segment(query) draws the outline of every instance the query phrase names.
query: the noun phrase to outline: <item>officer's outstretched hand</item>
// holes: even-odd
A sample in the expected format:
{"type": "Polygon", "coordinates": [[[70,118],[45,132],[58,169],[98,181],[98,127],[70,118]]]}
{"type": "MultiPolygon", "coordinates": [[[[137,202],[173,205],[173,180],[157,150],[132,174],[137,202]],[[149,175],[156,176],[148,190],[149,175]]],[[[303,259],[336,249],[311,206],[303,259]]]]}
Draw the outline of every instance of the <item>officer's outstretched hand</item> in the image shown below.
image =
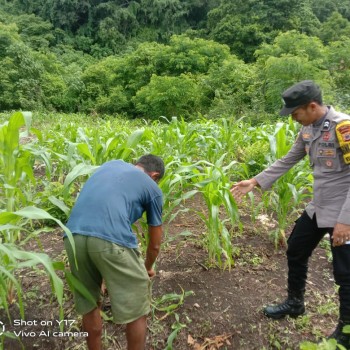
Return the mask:
{"type": "Polygon", "coordinates": [[[237,202],[240,202],[243,196],[253,190],[254,187],[258,185],[257,181],[253,178],[252,179],[246,180],[241,181],[233,185],[233,186],[230,191],[237,202]]]}
{"type": "Polygon", "coordinates": [[[345,244],[350,244],[350,225],[343,224],[341,223],[337,223],[334,228],[332,237],[333,241],[333,246],[339,246],[345,244]]]}

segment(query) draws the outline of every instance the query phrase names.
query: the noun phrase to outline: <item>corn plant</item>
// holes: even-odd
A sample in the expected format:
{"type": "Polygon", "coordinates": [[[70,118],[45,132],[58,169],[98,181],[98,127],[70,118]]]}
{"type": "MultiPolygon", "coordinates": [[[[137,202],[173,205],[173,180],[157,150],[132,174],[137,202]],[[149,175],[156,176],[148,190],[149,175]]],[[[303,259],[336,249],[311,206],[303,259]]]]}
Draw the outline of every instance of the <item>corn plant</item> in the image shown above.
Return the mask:
{"type": "Polygon", "coordinates": [[[76,146],[78,151],[86,158],[88,158],[93,165],[99,165],[111,159],[122,159],[127,160],[138,144],[143,136],[144,130],[135,130],[129,135],[124,131],[120,133],[115,133],[111,135],[105,135],[107,139],[94,130],[90,132],[90,136],[80,127],[78,131],[80,137],[83,142],[77,144],[76,146]]]}
{"type": "MultiPolygon", "coordinates": [[[[95,171],[99,167],[83,163],[79,163],[67,174],[63,182],[57,181],[53,181],[49,182],[43,181],[44,187],[44,191],[38,192],[34,200],[34,202],[44,208],[49,214],[63,222],[67,221],[71,210],[74,204],[77,193],[80,190],[85,179],[95,171]],[[76,183],[78,178],[80,181],[76,183]]],[[[45,222],[46,224],[50,224],[49,222],[45,222]]],[[[56,222],[50,222],[54,224],[56,222]]]]}
{"type": "Polygon", "coordinates": [[[167,340],[167,344],[165,349],[163,350],[174,350],[173,343],[176,338],[178,334],[182,329],[187,327],[188,326],[184,323],[181,323],[179,319],[179,316],[176,312],[175,315],[175,321],[172,325],[171,327],[172,331],[167,340]]]}
{"type": "MultiPolygon", "coordinates": [[[[163,207],[162,220],[167,223],[164,231],[163,244],[167,244],[169,240],[174,239],[174,237],[168,237],[167,227],[171,227],[171,223],[177,216],[180,212],[189,211],[183,205],[187,199],[191,198],[194,194],[198,192],[197,190],[188,190],[189,186],[188,181],[190,177],[185,176],[182,172],[181,162],[170,157],[164,159],[164,156],[163,158],[166,165],[164,177],[160,180],[159,185],[163,194],[163,207]]],[[[148,234],[148,227],[145,214],[139,221],[137,224],[133,225],[133,229],[136,233],[141,244],[141,251],[145,253],[149,239],[148,234]]]]}
{"type": "Polygon", "coordinates": [[[322,342],[318,343],[306,342],[302,342],[300,345],[300,350],[345,350],[347,349],[343,346],[337,343],[336,339],[331,339],[327,340],[322,338],[322,342]]]}
{"type": "MultiPolygon", "coordinates": [[[[224,153],[225,145],[220,139],[220,127],[211,121],[201,120],[191,123],[187,123],[174,117],[169,123],[161,127],[157,124],[159,131],[153,129],[148,135],[147,146],[152,151],[164,153],[168,164],[166,174],[160,183],[164,196],[164,217],[167,222],[171,222],[179,212],[189,209],[182,207],[186,200],[197,194],[201,194],[206,204],[209,214],[199,211],[195,211],[207,228],[204,241],[205,245],[208,250],[210,264],[226,268],[233,264],[232,256],[231,237],[226,225],[229,220],[232,226],[237,225],[238,217],[236,205],[229,191],[230,181],[228,173],[233,166],[238,166],[237,161],[232,161],[228,166],[224,166],[224,159],[228,158],[227,153],[224,153]],[[214,163],[195,159],[206,159],[210,158],[215,159],[214,163]],[[228,217],[221,219],[225,214],[221,213],[223,209],[228,217]]],[[[141,230],[146,233],[146,226],[141,230]]],[[[147,243],[145,239],[142,247],[147,243]]]]}
{"type": "MultiPolygon", "coordinates": [[[[306,201],[311,195],[311,187],[310,185],[312,178],[306,162],[303,160],[296,165],[280,178],[276,182],[273,187],[272,191],[265,192],[262,199],[266,208],[272,209],[276,216],[278,224],[278,228],[270,233],[270,235],[276,247],[280,244],[286,246],[285,230],[293,221],[294,214],[298,212],[302,203],[306,201]]],[[[291,142],[295,139],[297,131],[296,126],[290,118],[289,123],[278,123],[273,134],[267,134],[270,144],[270,152],[268,156],[269,164],[285,155],[289,150],[291,146],[291,142]]]]}
{"type": "MultiPolygon", "coordinates": [[[[23,293],[20,281],[17,277],[17,272],[25,268],[33,268],[41,264],[49,279],[53,293],[60,307],[60,319],[64,319],[63,302],[63,282],[55,271],[62,271],[65,275],[66,279],[71,290],[76,289],[88,299],[95,301],[89,292],[69,271],[65,269],[65,264],[61,261],[52,261],[46,253],[29,252],[20,247],[27,241],[24,240],[17,245],[10,243],[0,244],[0,306],[4,308],[10,320],[9,307],[16,300],[14,292],[16,291],[20,314],[24,320],[25,311],[22,298],[23,293]]],[[[44,210],[33,207],[27,207],[14,212],[0,212],[0,230],[6,229],[8,230],[27,227],[31,221],[46,220],[53,220],[66,233],[75,254],[75,247],[72,234],[66,226],[59,220],[52,216],[44,210]]]]}
{"type": "MultiPolygon", "coordinates": [[[[2,208],[9,212],[17,209],[22,203],[26,204],[26,199],[22,194],[23,189],[27,184],[29,182],[35,183],[35,180],[32,168],[34,162],[34,158],[32,154],[24,149],[20,144],[20,130],[22,127],[26,127],[26,131],[30,128],[31,116],[30,114],[15,113],[10,117],[9,121],[0,126],[0,166],[1,170],[0,185],[0,190],[2,194],[2,208]]],[[[15,239],[15,238],[11,239],[12,243],[15,239]]]]}
{"type": "Polygon", "coordinates": [[[156,332],[156,331],[152,329],[156,329],[159,322],[172,315],[175,317],[175,321],[171,327],[172,330],[167,340],[167,344],[165,349],[169,350],[173,350],[173,343],[181,329],[185,328],[186,324],[180,322],[179,316],[175,311],[183,304],[186,297],[193,295],[193,291],[184,291],[181,287],[181,294],[173,293],[166,294],[161,297],[152,300],[152,306],[151,310],[152,314],[152,322],[150,326],[151,333],[156,332]],[[156,317],[156,311],[161,312],[165,313],[159,318],[156,317]]]}
{"type": "Polygon", "coordinates": [[[152,318],[154,319],[156,318],[155,313],[157,311],[166,313],[162,316],[162,320],[163,319],[174,313],[176,309],[177,309],[183,304],[186,297],[193,295],[193,291],[184,291],[181,287],[181,294],[173,293],[166,294],[158,298],[153,299],[152,302],[152,318]]]}
{"type": "MultiPolygon", "coordinates": [[[[0,249],[0,305],[7,313],[10,319],[9,306],[17,300],[21,317],[24,318],[24,309],[22,297],[23,293],[21,283],[17,276],[17,272],[25,268],[33,268],[39,265],[44,267],[52,287],[53,292],[60,306],[60,317],[63,318],[62,304],[63,300],[63,282],[56,273],[56,269],[65,271],[63,263],[52,261],[47,254],[27,251],[22,248],[32,238],[36,238],[40,233],[50,231],[43,227],[36,229],[38,221],[51,221],[60,226],[67,233],[69,241],[73,242],[72,236],[69,230],[57,219],[44,210],[36,207],[30,206],[25,207],[26,204],[31,204],[34,197],[32,193],[36,188],[37,181],[34,177],[33,168],[37,157],[41,158],[48,168],[51,164],[46,149],[36,149],[33,143],[21,144],[20,138],[28,135],[28,129],[41,140],[42,136],[38,130],[30,129],[31,114],[14,113],[8,121],[0,127],[0,163],[1,167],[0,190],[4,199],[0,211],[0,232],[1,236],[0,249]]],[[[83,173],[88,174],[92,167],[86,170],[87,165],[69,176],[64,188],[68,189],[73,181],[83,173]]],[[[56,206],[62,204],[52,199],[56,206]]]]}
{"type": "MultiPolygon", "coordinates": [[[[192,164],[177,162],[168,163],[166,171],[166,176],[161,180],[160,185],[164,195],[164,212],[163,219],[169,223],[182,211],[186,211],[189,209],[181,207],[183,203],[197,194],[202,194],[208,213],[190,208],[202,220],[206,227],[206,231],[204,237],[204,244],[208,251],[208,258],[210,265],[226,268],[230,268],[233,263],[231,237],[229,230],[227,228],[227,223],[230,223],[231,227],[240,226],[237,206],[230,192],[230,187],[229,174],[233,166],[236,162],[234,161],[224,167],[223,163],[225,158],[225,154],[214,164],[204,161],[200,161],[192,164]]],[[[139,225],[134,225],[134,229],[137,233],[142,249],[145,250],[148,240],[146,219],[139,220],[139,225]]]]}
{"type": "MultiPolygon", "coordinates": [[[[55,271],[55,265],[58,267],[57,263],[52,262],[46,254],[30,252],[25,251],[12,242],[0,244],[0,259],[1,263],[0,276],[0,301],[1,305],[7,312],[10,319],[10,314],[8,313],[9,305],[15,302],[14,290],[17,292],[20,315],[24,318],[24,311],[22,299],[22,291],[20,283],[16,277],[15,272],[25,267],[32,268],[37,265],[42,264],[50,280],[53,291],[61,308],[61,315],[63,316],[62,304],[63,300],[63,282],[57,275],[55,271]]],[[[35,220],[46,219],[53,220],[65,230],[71,241],[72,236],[69,230],[58,220],[54,218],[42,209],[31,207],[27,207],[14,212],[0,212],[0,231],[6,231],[17,230],[26,226],[30,220],[35,220]]]]}
{"type": "Polygon", "coordinates": [[[205,202],[208,213],[193,209],[194,212],[198,215],[205,225],[207,230],[205,237],[205,245],[208,250],[209,265],[217,265],[222,268],[230,268],[233,264],[231,237],[230,233],[226,226],[228,221],[232,227],[239,225],[238,210],[235,202],[230,192],[228,173],[235,161],[223,167],[223,162],[225,158],[225,154],[214,164],[204,161],[200,161],[191,165],[184,166],[178,171],[187,174],[187,178],[191,180],[194,190],[190,191],[189,195],[193,196],[197,193],[201,194],[205,202]]]}
{"type": "Polygon", "coordinates": [[[203,118],[198,119],[194,122],[187,122],[174,116],[167,124],[154,123],[151,129],[151,134],[147,147],[156,154],[171,156],[175,159],[181,162],[195,162],[204,158],[209,161],[214,161],[224,153],[226,152],[225,146],[218,136],[221,128],[212,121],[203,118]]]}
{"type": "MultiPolygon", "coordinates": [[[[45,160],[45,152],[35,152],[30,145],[20,144],[20,137],[28,137],[29,130],[33,131],[30,127],[31,123],[31,113],[15,113],[10,117],[8,122],[4,123],[0,128],[0,167],[1,171],[0,180],[0,190],[2,197],[0,211],[11,213],[19,209],[24,206],[32,204],[36,182],[33,170],[36,156],[40,155],[45,160]]],[[[15,243],[21,239],[21,228],[8,230],[3,229],[0,238],[0,243],[15,243]]],[[[40,131],[34,131],[34,132],[40,137],[40,131]]]]}

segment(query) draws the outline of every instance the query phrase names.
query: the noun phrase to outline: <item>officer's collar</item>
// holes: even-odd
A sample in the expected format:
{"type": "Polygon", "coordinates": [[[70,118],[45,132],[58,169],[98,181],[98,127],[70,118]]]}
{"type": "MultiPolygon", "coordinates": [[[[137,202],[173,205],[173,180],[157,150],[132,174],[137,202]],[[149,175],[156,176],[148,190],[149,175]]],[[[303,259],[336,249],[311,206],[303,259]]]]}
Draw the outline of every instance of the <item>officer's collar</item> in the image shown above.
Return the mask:
{"type": "Polygon", "coordinates": [[[328,129],[330,123],[328,119],[326,119],[327,113],[328,115],[329,109],[327,105],[326,107],[326,111],[324,115],[313,123],[312,125],[316,128],[322,125],[324,129],[328,129]]]}

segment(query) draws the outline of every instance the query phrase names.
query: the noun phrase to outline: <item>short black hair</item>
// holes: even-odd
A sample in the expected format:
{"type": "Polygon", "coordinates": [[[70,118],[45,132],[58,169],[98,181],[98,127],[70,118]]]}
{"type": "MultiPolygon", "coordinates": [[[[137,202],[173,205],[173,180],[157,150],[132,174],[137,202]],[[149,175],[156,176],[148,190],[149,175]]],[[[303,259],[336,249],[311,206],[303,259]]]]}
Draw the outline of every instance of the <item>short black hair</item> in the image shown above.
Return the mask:
{"type": "Polygon", "coordinates": [[[147,154],[142,156],[137,160],[136,165],[140,165],[147,173],[154,172],[158,172],[159,174],[159,179],[160,179],[164,176],[165,170],[165,166],[163,160],[159,157],[155,155],[151,154],[147,154]]]}

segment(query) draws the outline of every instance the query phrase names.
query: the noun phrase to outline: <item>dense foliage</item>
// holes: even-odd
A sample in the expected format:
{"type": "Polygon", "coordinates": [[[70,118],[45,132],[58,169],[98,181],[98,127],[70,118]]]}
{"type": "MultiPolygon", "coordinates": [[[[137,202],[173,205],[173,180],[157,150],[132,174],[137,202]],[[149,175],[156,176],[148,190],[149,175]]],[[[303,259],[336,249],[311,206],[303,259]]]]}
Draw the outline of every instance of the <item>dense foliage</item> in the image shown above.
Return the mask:
{"type": "Polygon", "coordinates": [[[170,117],[174,115],[187,117],[200,114],[215,117],[223,115],[263,115],[276,112],[280,105],[280,91],[299,79],[316,79],[325,91],[326,101],[346,110],[350,102],[350,57],[350,2],[339,0],[205,0],[136,0],[132,1],[70,0],[16,0],[10,1],[0,0],[0,110],[53,110],[65,112],[86,112],[96,114],[123,114],[129,117],[157,119],[161,116],[170,117]]]}

